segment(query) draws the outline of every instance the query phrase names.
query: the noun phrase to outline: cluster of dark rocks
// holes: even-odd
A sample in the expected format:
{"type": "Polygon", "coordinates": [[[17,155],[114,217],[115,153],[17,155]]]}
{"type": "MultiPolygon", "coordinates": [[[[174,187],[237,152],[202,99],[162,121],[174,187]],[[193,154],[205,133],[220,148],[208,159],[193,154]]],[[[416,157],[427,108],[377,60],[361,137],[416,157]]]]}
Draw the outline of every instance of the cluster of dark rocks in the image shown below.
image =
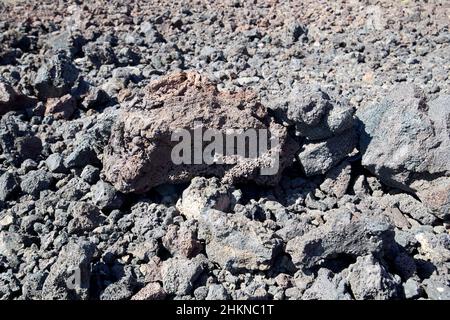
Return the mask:
{"type": "Polygon", "coordinates": [[[78,1],[53,1],[0,3],[0,244],[0,299],[279,299],[450,299],[450,34],[448,26],[450,8],[445,1],[409,2],[378,1],[371,6],[365,1],[318,2],[314,1],[197,1],[186,5],[167,1],[94,1],[83,4],[78,1]],[[214,130],[259,128],[276,132],[280,142],[277,150],[281,164],[276,175],[260,176],[260,169],[267,165],[266,158],[244,159],[236,164],[175,166],[171,161],[171,134],[178,129],[193,130],[195,120],[214,130]]]}

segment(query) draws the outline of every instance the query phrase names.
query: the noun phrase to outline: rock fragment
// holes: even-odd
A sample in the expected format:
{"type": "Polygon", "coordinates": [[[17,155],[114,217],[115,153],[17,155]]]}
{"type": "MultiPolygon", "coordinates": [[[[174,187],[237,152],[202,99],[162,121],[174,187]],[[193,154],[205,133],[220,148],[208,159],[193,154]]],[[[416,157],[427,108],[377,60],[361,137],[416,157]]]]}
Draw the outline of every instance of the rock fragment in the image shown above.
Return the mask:
{"type": "Polygon", "coordinates": [[[210,208],[226,212],[229,210],[233,200],[233,187],[221,184],[218,178],[213,177],[209,179],[202,177],[197,177],[192,180],[188,188],[184,190],[182,196],[176,206],[181,213],[188,218],[194,219],[198,219],[204,210],[210,208]]]}
{"type": "Polygon", "coordinates": [[[53,98],[60,97],[68,93],[74,84],[78,77],[79,71],[72,63],[65,53],[60,52],[50,57],[38,70],[34,83],[34,85],[39,99],[44,100],[48,98],[53,98]]]}
{"type": "Polygon", "coordinates": [[[70,95],[65,95],[59,98],[49,98],[46,103],[46,107],[45,112],[46,115],[52,114],[55,119],[63,119],[68,120],[76,110],[76,101],[74,97],[70,95]]]}
{"type": "MultiPolygon", "coordinates": [[[[144,96],[129,103],[123,107],[123,112],[113,128],[109,144],[105,150],[103,165],[106,178],[121,192],[145,192],[155,186],[168,182],[177,183],[186,182],[196,176],[207,175],[221,177],[223,182],[235,183],[245,181],[254,181],[260,184],[273,184],[277,182],[284,167],[292,161],[295,144],[289,137],[285,128],[275,123],[268,115],[265,109],[255,100],[254,96],[247,92],[233,94],[225,92],[219,92],[213,84],[196,72],[185,72],[170,75],[152,83],[146,88],[144,96]],[[201,130],[201,125],[193,126],[200,123],[207,129],[212,129],[219,134],[226,137],[230,129],[238,129],[242,130],[255,129],[265,130],[268,136],[278,137],[279,143],[274,143],[268,146],[268,151],[260,150],[261,155],[256,158],[247,158],[243,156],[216,150],[213,157],[207,157],[208,161],[199,160],[199,164],[175,164],[172,160],[172,153],[179,142],[172,140],[172,133],[183,132],[192,139],[191,134],[201,130]],[[270,174],[261,174],[262,169],[273,170],[270,174]],[[211,160],[215,165],[206,164],[211,160]],[[139,105],[138,100],[144,101],[139,105]]],[[[201,151],[207,144],[204,140],[195,142],[202,144],[201,151]]],[[[197,148],[197,157],[203,157],[197,148]]],[[[188,140],[186,144],[193,143],[188,140]]]]}
{"type": "Polygon", "coordinates": [[[60,300],[64,299],[79,300],[84,300],[89,298],[90,275],[90,265],[96,246],[88,241],[79,240],[70,242],[62,249],[55,263],[51,266],[50,271],[43,285],[42,292],[42,299],[47,300],[60,300]]]}
{"type": "Polygon", "coordinates": [[[238,270],[242,269],[251,270],[268,270],[272,264],[275,257],[280,253],[282,245],[282,241],[270,230],[264,227],[261,222],[251,220],[240,214],[228,214],[212,209],[205,212],[199,220],[199,238],[205,240],[206,244],[206,252],[210,260],[216,262],[223,268],[231,270],[238,270]]]}
{"type": "Polygon", "coordinates": [[[450,108],[450,96],[442,96],[428,103],[426,98],[420,89],[412,85],[403,84],[396,87],[383,101],[358,110],[357,115],[361,122],[360,127],[360,147],[363,155],[362,164],[385,183],[408,192],[413,192],[432,210],[435,215],[442,219],[448,216],[450,208],[450,161],[450,133],[448,123],[450,108]]]}
{"type": "Polygon", "coordinates": [[[191,293],[193,289],[194,283],[200,276],[204,269],[205,257],[200,255],[190,260],[186,258],[178,257],[171,258],[165,261],[164,262],[161,269],[161,273],[164,289],[168,294],[185,295],[191,293]]]}
{"type": "Polygon", "coordinates": [[[361,255],[373,254],[377,256],[391,255],[397,249],[392,228],[385,220],[378,218],[356,218],[352,219],[348,216],[332,218],[323,225],[289,241],[286,246],[286,251],[291,255],[293,263],[299,268],[308,269],[316,267],[321,263],[331,262],[337,257],[351,257],[356,258],[361,255]]]}

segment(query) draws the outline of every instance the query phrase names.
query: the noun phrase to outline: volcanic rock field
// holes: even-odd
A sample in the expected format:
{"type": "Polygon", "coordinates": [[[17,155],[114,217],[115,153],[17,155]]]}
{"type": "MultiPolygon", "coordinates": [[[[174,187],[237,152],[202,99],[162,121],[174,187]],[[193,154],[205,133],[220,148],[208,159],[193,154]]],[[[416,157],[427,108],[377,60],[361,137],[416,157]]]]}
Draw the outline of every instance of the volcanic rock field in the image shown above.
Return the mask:
{"type": "Polygon", "coordinates": [[[0,300],[289,300],[450,299],[450,2],[443,0],[336,0],[264,1],[260,0],[130,1],[38,1],[0,0],[0,300]],[[194,132],[199,121],[204,128],[225,134],[233,129],[260,129],[276,134],[279,144],[269,147],[264,157],[238,159],[228,154],[215,154],[214,163],[175,164],[172,158],[174,131],[194,132]],[[277,170],[271,175],[260,174],[275,154],[278,160],[277,170]]]}

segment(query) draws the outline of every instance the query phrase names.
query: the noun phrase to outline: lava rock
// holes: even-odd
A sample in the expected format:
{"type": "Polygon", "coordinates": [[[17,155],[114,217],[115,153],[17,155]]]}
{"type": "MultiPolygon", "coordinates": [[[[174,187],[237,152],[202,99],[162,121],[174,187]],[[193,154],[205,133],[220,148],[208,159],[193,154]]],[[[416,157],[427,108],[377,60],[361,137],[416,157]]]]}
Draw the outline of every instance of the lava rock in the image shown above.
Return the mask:
{"type": "Polygon", "coordinates": [[[183,191],[182,196],[177,203],[176,207],[185,217],[193,219],[198,219],[203,211],[209,208],[227,212],[230,208],[231,204],[233,201],[233,193],[234,189],[232,186],[222,185],[219,179],[214,177],[209,179],[202,177],[197,177],[192,179],[191,183],[188,188],[183,191]]]}
{"type": "Polygon", "coordinates": [[[80,175],[81,178],[85,181],[90,184],[94,184],[95,183],[99,180],[100,176],[100,170],[97,168],[91,165],[87,165],[83,170],[80,175]]]}
{"type": "Polygon", "coordinates": [[[371,254],[370,255],[358,257],[356,263],[351,265],[348,270],[349,273],[347,278],[353,294],[356,299],[361,300],[382,300],[400,298],[400,294],[401,282],[400,277],[391,275],[382,264],[380,264],[371,254]]]}
{"type": "Polygon", "coordinates": [[[329,270],[323,268],[318,271],[317,277],[309,288],[305,291],[301,297],[302,299],[307,300],[351,300],[351,295],[347,292],[346,287],[346,282],[340,274],[334,274],[329,270]]]}
{"type": "Polygon", "coordinates": [[[289,241],[286,246],[286,251],[291,255],[293,263],[299,268],[308,269],[316,267],[320,262],[325,263],[340,256],[344,256],[356,258],[361,255],[373,254],[377,257],[390,256],[394,255],[397,249],[391,225],[382,219],[373,217],[363,217],[352,220],[350,214],[339,214],[339,216],[331,218],[325,224],[289,241]]]}
{"type": "Polygon", "coordinates": [[[191,293],[195,282],[204,270],[205,262],[205,256],[199,255],[194,258],[189,260],[189,259],[178,257],[171,258],[165,261],[164,262],[161,269],[161,273],[164,289],[168,294],[185,295],[191,293]]]}
{"type": "Polygon", "coordinates": [[[279,125],[269,118],[264,108],[247,92],[236,94],[220,92],[206,78],[195,72],[173,74],[152,83],[145,89],[142,105],[137,105],[137,99],[123,107],[123,111],[112,130],[110,141],[105,150],[103,165],[106,178],[121,192],[145,192],[155,186],[168,182],[176,183],[185,182],[196,176],[207,175],[221,177],[224,182],[254,181],[261,184],[272,184],[277,183],[282,169],[293,160],[292,154],[293,142],[289,139],[286,129],[279,125]],[[232,156],[215,153],[224,162],[212,166],[204,163],[192,165],[184,163],[176,165],[171,160],[173,149],[178,143],[171,140],[172,134],[184,129],[184,133],[193,131],[195,120],[210,128],[225,135],[227,129],[238,128],[243,130],[250,129],[270,129],[271,134],[278,137],[279,143],[276,147],[272,146],[258,158],[248,158],[232,156]],[[273,157],[279,156],[279,163],[272,175],[261,175],[259,170],[275,165],[273,157]]]}
{"type": "Polygon", "coordinates": [[[10,172],[6,172],[0,176],[0,201],[5,201],[9,199],[14,193],[18,191],[19,187],[19,182],[16,176],[10,172]]]}
{"type": "Polygon", "coordinates": [[[406,191],[415,193],[439,218],[443,219],[450,213],[450,165],[448,160],[450,156],[450,135],[448,123],[450,108],[450,96],[442,96],[428,103],[423,92],[415,86],[405,84],[398,86],[382,101],[357,111],[357,117],[361,120],[360,129],[360,147],[363,155],[362,160],[362,165],[379,177],[386,184],[406,191]]]}
{"type": "Polygon", "coordinates": [[[148,284],[132,297],[131,300],[162,300],[166,297],[166,293],[162,287],[158,282],[153,282],[148,284]]]}
{"type": "Polygon", "coordinates": [[[120,208],[123,202],[123,198],[120,193],[118,193],[114,187],[108,183],[103,181],[98,181],[91,189],[92,197],[92,201],[94,205],[95,205],[101,209],[105,209],[109,210],[116,209],[120,208]]]}
{"type": "Polygon", "coordinates": [[[90,276],[90,266],[96,247],[92,242],[82,240],[72,241],[63,247],[56,261],[51,267],[48,275],[44,282],[42,289],[42,299],[47,300],[59,300],[63,299],[80,300],[85,300],[89,298],[90,276]]]}
{"type": "Polygon", "coordinates": [[[231,270],[238,270],[242,269],[251,270],[268,270],[272,264],[275,257],[280,253],[282,246],[282,241],[269,229],[265,228],[261,222],[257,221],[253,221],[240,214],[228,214],[212,209],[205,211],[199,220],[199,233],[198,237],[205,240],[206,252],[210,260],[216,262],[223,268],[231,270]]]}
{"type": "Polygon", "coordinates": [[[41,191],[49,189],[53,183],[53,179],[52,175],[45,171],[41,170],[35,170],[37,171],[32,171],[23,176],[20,186],[22,191],[33,196],[37,197],[41,191]]]}
{"type": "Polygon", "coordinates": [[[85,232],[90,231],[94,229],[100,225],[105,218],[102,218],[100,210],[95,206],[89,203],[83,202],[74,202],[69,205],[68,209],[68,213],[72,218],[67,227],[68,233],[71,234],[81,234],[85,232]]]}
{"type": "Polygon", "coordinates": [[[67,56],[63,52],[59,52],[51,57],[38,69],[36,77],[34,81],[34,86],[37,92],[38,99],[44,100],[48,98],[53,98],[60,97],[68,93],[77,79],[80,71],[75,67],[67,56]]]}
{"type": "Polygon", "coordinates": [[[5,82],[0,80],[0,116],[10,111],[17,110],[24,110],[33,106],[36,102],[35,100],[24,95],[16,91],[12,86],[5,82]]]}
{"type": "Polygon", "coordinates": [[[72,116],[76,109],[76,101],[74,97],[69,94],[63,96],[59,98],[49,98],[46,103],[45,115],[52,114],[55,119],[68,119],[72,116]]]}
{"type": "Polygon", "coordinates": [[[66,172],[66,169],[64,165],[64,160],[62,156],[58,153],[53,153],[55,154],[52,154],[47,158],[45,162],[50,172],[58,173],[62,173],[66,172]]]}
{"type": "Polygon", "coordinates": [[[298,156],[299,159],[304,171],[307,176],[311,176],[325,173],[349,155],[353,151],[357,144],[357,134],[351,129],[337,136],[324,141],[307,143],[302,148],[298,156]]]}

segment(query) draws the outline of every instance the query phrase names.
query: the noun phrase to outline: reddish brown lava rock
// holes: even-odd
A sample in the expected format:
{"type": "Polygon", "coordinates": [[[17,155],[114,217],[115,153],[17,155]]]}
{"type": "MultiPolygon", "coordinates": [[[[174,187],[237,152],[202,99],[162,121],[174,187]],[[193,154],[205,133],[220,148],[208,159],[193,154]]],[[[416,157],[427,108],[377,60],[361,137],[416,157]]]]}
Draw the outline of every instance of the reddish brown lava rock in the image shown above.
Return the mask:
{"type": "Polygon", "coordinates": [[[278,124],[267,114],[267,110],[257,100],[253,93],[246,91],[236,93],[219,92],[214,84],[203,76],[195,72],[181,72],[164,77],[151,83],[137,96],[122,106],[123,110],[113,129],[103,160],[105,177],[121,192],[145,192],[155,186],[165,183],[176,183],[187,182],[195,176],[214,176],[221,177],[224,183],[234,183],[248,181],[266,185],[273,185],[278,182],[283,168],[293,160],[297,146],[288,135],[286,128],[278,124]],[[269,151],[255,158],[241,157],[236,162],[234,156],[220,154],[223,163],[180,164],[176,166],[171,159],[171,151],[178,141],[171,141],[172,133],[181,128],[194,133],[194,125],[197,121],[202,123],[205,129],[214,129],[223,134],[229,129],[269,129],[271,135],[276,135],[279,141],[278,145],[267,146],[269,151]],[[271,160],[279,153],[279,169],[272,175],[261,175],[261,169],[272,166],[271,160]]]}

